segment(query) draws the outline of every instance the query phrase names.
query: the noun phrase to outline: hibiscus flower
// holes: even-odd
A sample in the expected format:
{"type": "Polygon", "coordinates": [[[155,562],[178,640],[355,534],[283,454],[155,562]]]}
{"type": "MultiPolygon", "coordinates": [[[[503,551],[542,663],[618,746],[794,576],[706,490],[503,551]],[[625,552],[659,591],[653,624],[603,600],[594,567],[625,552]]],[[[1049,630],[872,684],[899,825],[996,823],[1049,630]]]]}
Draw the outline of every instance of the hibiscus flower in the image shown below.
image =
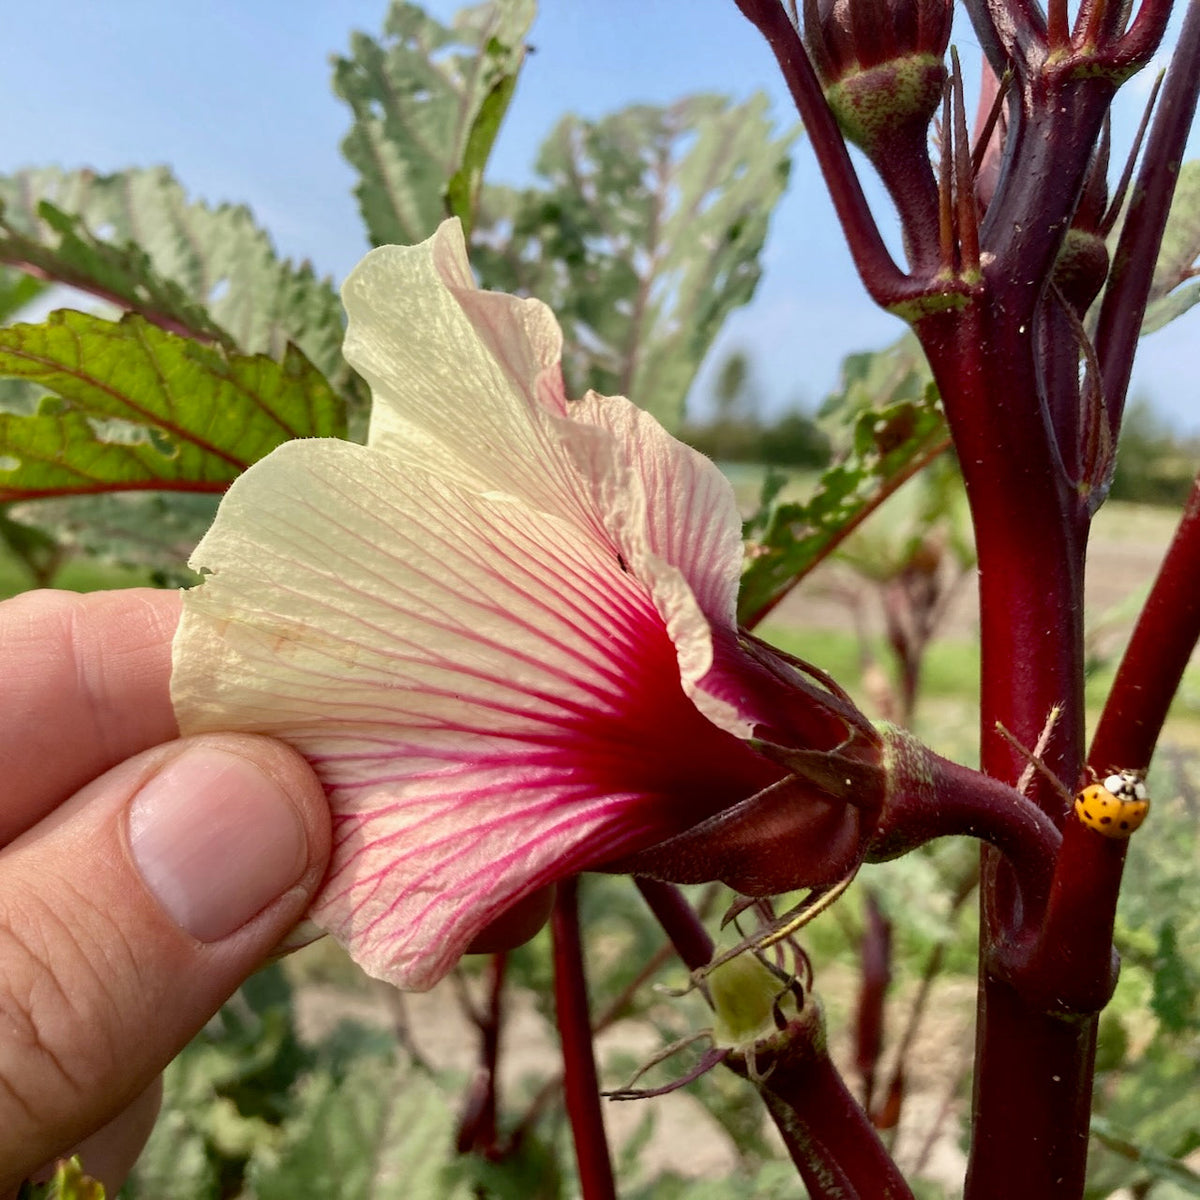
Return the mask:
{"type": "Polygon", "coordinates": [[[677,880],[720,877],[753,892],[830,883],[858,863],[863,839],[858,807],[798,783],[789,756],[861,743],[868,759],[877,745],[869,726],[838,691],[737,632],[734,606],[742,560],[741,525],[732,490],[717,468],[624,398],[564,395],[559,326],[540,302],[480,291],[472,280],[460,227],[452,220],[421,246],[377,248],[353,272],[342,291],[349,319],[344,355],[371,387],[373,407],[366,446],[325,439],[292,441],[257,463],[233,484],[190,564],[205,580],[186,593],[171,690],[183,732],[238,729],[279,736],[303,752],[326,785],[334,820],[333,863],[310,917],[347,946],[366,971],[406,988],[428,988],[446,973],[479,931],[520,899],[581,869],[619,862],[677,880]],[[787,839],[782,866],[765,871],[742,852],[766,812],[769,840],[787,839]]]}

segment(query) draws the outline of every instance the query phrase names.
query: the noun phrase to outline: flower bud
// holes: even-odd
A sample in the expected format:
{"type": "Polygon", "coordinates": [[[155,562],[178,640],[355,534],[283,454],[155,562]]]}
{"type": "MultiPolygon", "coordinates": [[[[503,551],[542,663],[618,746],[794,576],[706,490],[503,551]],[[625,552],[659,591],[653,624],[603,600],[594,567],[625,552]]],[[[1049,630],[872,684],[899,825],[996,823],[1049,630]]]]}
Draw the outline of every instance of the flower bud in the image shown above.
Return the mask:
{"type": "Polygon", "coordinates": [[[804,1004],[803,991],[785,976],[771,968],[761,956],[752,951],[725,960],[704,975],[714,1013],[713,1041],[716,1046],[742,1052],[755,1043],[774,1037],[784,1024],[798,1016],[804,1004]]]}
{"type": "Polygon", "coordinates": [[[903,130],[924,133],[940,102],[947,76],[943,58],[948,42],[953,8],[944,0],[807,0],[805,11],[805,35],[811,58],[825,88],[826,98],[846,137],[870,155],[887,147],[903,130]]]}
{"type": "Polygon", "coordinates": [[[1084,315],[1104,284],[1109,268],[1109,255],[1105,237],[1108,202],[1107,172],[1109,163],[1108,145],[1106,137],[1098,147],[1087,172],[1079,202],[1054,267],[1053,281],[1067,301],[1080,317],[1084,315]]]}

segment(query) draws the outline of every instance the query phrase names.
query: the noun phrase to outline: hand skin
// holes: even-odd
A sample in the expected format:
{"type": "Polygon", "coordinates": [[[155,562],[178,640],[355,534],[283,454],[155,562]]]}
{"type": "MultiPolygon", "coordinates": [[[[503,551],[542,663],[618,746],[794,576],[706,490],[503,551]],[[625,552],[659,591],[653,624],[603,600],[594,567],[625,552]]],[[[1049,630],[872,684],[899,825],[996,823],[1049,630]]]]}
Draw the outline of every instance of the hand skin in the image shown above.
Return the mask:
{"type": "Polygon", "coordinates": [[[180,739],[169,700],[170,645],[180,608],[179,594],[143,589],[87,595],[34,591],[0,604],[0,937],[0,1197],[13,1196],[22,1179],[77,1146],[86,1170],[114,1190],[122,1182],[154,1125],[162,1069],[302,916],[325,871],[329,848],[329,812],[321,786],[302,757],[276,741],[236,733],[180,739]]]}
{"type": "MultiPolygon", "coordinates": [[[[105,593],[30,592],[0,604],[0,1200],[11,1200],[24,1177],[43,1178],[56,1157],[78,1151],[86,1171],[115,1192],[136,1160],[158,1114],[161,1070],[302,917],[323,877],[329,854],[330,816],[320,783],[300,755],[278,741],[239,733],[180,738],[169,698],[171,642],[181,609],[179,593],[132,589],[105,593]]],[[[512,948],[531,937],[548,917],[554,891],[547,889],[514,906],[476,940],[474,952],[512,948]]]]}

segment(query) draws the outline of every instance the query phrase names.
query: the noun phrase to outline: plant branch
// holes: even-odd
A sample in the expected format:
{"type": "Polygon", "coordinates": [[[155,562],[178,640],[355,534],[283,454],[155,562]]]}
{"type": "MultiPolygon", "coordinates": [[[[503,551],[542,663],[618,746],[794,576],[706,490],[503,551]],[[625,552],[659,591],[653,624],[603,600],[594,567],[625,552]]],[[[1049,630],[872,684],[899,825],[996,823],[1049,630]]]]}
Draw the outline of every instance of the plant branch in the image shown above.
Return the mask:
{"type": "Polygon", "coordinates": [[[500,1034],[502,1025],[504,985],[507,961],[505,952],[490,955],[487,973],[487,996],[485,1008],[480,1012],[474,1005],[464,1006],[480,1033],[480,1060],[468,1089],[456,1141],[459,1153],[471,1152],[491,1157],[497,1154],[497,1093],[500,1034]]]}
{"type": "Polygon", "coordinates": [[[1119,432],[1127,390],[1162,237],[1200,90],[1200,0],[1189,0],[1178,42],[1162,90],[1134,191],[1113,258],[1112,269],[1100,309],[1095,343],[1102,374],[1102,392],[1114,441],[1119,432]]]}
{"type": "Polygon", "coordinates": [[[889,787],[868,853],[870,861],[886,860],[940,836],[965,835],[981,839],[1001,852],[1013,870],[1021,895],[1025,922],[1036,923],[1047,898],[1061,837],[1051,818],[1006,784],[932,753],[904,731],[885,728],[885,762],[889,787]]]}
{"type": "Polygon", "coordinates": [[[893,261],[874,220],[844,142],[799,35],[778,0],[735,0],[740,10],[763,34],[775,55],[792,96],[801,115],[860,276],[870,295],[882,307],[888,308],[914,293],[912,282],[893,261]]]}
{"type": "Polygon", "coordinates": [[[1097,727],[1087,761],[1102,774],[1112,770],[1146,770],[1183,673],[1200,636],[1200,478],[1198,474],[1176,532],[1125,651],[1097,727]]]}
{"type": "Polygon", "coordinates": [[[578,878],[572,877],[558,884],[551,924],[555,970],[555,996],[558,1028],[562,1045],[566,1104],[572,1129],[583,1200],[616,1200],[616,1190],[603,1120],[589,1013],[589,1006],[578,910],[578,878]]]}
{"type": "Polygon", "coordinates": [[[1165,34],[1175,0],[1144,0],[1132,24],[1117,43],[1114,53],[1104,56],[1117,67],[1141,67],[1148,62],[1157,49],[1165,34]]]}
{"type": "Polygon", "coordinates": [[[756,1085],[813,1200],[912,1200],[912,1194],[861,1106],[855,1101],[828,1055],[822,1019],[815,1000],[808,997],[799,1015],[773,1038],[756,1044],[753,1055],[730,1054],[725,1064],[756,1085]]]}

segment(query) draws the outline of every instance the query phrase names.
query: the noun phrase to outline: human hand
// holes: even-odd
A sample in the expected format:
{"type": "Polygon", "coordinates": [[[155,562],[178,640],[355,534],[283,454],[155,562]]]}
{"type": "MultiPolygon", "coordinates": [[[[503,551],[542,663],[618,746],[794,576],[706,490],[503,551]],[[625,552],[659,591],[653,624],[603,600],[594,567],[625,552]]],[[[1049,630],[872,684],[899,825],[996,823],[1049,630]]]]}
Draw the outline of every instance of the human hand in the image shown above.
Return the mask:
{"type": "Polygon", "coordinates": [[[178,594],[139,589],[88,595],[35,591],[0,604],[0,1145],[0,1197],[12,1197],[22,1178],[77,1146],[85,1169],[114,1190],[124,1178],[152,1128],[159,1101],[158,1073],[303,915],[322,877],[329,849],[329,814],[320,784],[303,759],[283,744],[260,737],[226,734],[180,739],[169,698],[170,646],[179,612],[178,594]]]}

